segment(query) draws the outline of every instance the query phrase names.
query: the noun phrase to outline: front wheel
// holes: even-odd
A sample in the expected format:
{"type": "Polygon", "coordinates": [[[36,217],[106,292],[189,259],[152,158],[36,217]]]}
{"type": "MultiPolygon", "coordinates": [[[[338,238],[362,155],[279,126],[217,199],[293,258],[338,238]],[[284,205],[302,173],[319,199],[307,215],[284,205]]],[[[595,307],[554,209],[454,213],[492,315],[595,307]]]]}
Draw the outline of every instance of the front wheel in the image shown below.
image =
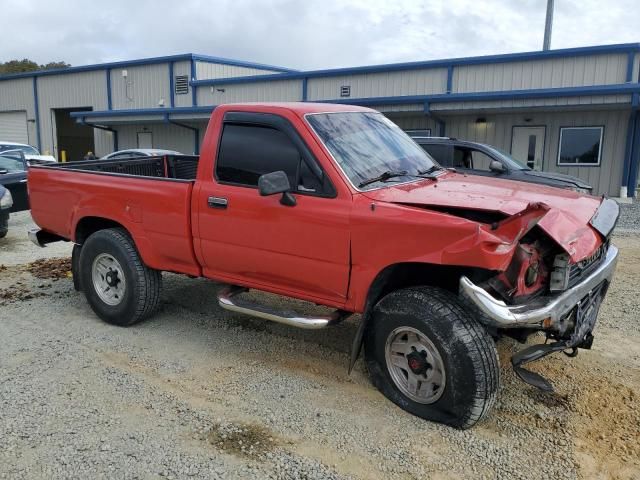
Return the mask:
{"type": "Polygon", "coordinates": [[[374,308],[365,340],[365,359],[373,383],[385,396],[405,410],[422,418],[464,429],[472,426],[483,418],[491,409],[495,401],[499,384],[499,370],[497,354],[494,342],[482,326],[474,320],[471,314],[459,301],[455,295],[441,289],[429,287],[414,287],[393,292],[384,297],[374,308]]]}
{"type": "Polygon", "coordinates": [[[149,268],[143,263],[132,239],[124,229],[105,229],[92,234],[84,244],[79,252],[79,267],[80,279],[79,283],[91,307],[100,318],[109,323],[121,326],[129,326],[150,316],[158,308],[161,288],[161,272],[149,268]]]}

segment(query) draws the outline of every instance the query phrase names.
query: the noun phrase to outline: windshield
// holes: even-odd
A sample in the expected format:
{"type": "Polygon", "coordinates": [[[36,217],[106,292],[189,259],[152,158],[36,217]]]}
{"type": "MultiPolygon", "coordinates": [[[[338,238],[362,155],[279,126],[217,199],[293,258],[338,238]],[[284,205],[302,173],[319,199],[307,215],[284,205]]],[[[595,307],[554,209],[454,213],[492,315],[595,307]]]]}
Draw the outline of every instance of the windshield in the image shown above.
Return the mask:
{"type": "Polygon", "coordinates": [[[11,150],[19,150],[29,155],[39,155],[39,153],[34,147],[27,145],[11,145],[3,144],[5,145],[0,144],[0,152],[11,150]]]}
{"type": "Polygon", "coordinates": [[[0,174],[13,173],[21,172],[25,171],[25,167],[21,157],[14,154],[0,155],[0,174]]]}
{"type": "Polygon", "coordinates": [[[403,182],[414,180],[416,175],[439,166],[432,158],[396,125],[380,113],[368,112],[338,112],[306,115],[306,119],[354,186],[359,185],[368,180],[381,176],[386,172],[400,172],[406,175],[394,175],[392,179],[382,179],[370,183],[366,188],[376,188],[386,181],[403,182]]]}
{"type": "Polygon", "coordinates": [[[487,148],[493,152],[506,164],[508,168],[515,170],[532,170],[528,166],[522,163],[518,160],[514,158],[508,153],[497,148],[496,147],[487,145],[487,148]]]}

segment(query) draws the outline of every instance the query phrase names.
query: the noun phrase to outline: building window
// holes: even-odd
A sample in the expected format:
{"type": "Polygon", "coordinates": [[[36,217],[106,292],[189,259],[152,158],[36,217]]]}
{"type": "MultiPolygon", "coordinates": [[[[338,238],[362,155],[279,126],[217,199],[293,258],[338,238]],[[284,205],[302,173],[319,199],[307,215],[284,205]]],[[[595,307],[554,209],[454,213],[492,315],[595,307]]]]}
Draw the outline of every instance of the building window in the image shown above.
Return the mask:
{"type": "Polygon", "coordinates": [[[558,158],[558,165],[576,166],[576,165],[591,166],[600,166],[603,134],[604,127],[599,127],[566,127],[560,129],[559,151],[558,158]]]}
{"type": "Polygon", "coordinates": [[[351,89],[350,91],[350,86],[341,86],[340,89],[340,96],[343,97],[350,97],[351,89]]]}

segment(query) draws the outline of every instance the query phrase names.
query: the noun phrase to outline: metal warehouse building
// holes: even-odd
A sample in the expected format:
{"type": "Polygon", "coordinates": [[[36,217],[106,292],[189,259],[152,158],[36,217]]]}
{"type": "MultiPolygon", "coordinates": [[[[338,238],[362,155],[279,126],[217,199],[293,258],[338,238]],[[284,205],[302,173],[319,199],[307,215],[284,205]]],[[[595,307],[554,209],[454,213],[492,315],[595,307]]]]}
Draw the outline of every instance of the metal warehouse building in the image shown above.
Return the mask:
{"type": "Polygon", "coordinates": [[[255,101],[310,101],[352,103],[378,109],[406,130],[421,130],[423,134],[457,137],[492,144],[539,169],[576,175],[593,185],[596,193],[617,197],[635,195],[640,159],[640,44],[624,44],[559,50],[301,72],[283,68],[192,54],[187,54],[4,76],[0,78],[0,140],[29,143],[60,157],[63,149],[70,160],[79,159],[89,150],[100,156],[117,149],[154,147],[197,154],[211,110],[220,103],[255,101]]]}

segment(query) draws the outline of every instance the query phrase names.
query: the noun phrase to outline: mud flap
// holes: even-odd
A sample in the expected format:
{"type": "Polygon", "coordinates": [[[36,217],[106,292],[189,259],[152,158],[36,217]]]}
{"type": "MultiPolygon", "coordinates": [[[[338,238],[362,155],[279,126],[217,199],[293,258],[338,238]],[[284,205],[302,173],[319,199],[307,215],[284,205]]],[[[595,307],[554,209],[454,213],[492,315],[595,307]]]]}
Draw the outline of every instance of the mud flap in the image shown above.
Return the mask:
{"type": "Polygon", "coordinates": [[[544,391],[553,392],[553,387],[551,383],[539,374],[522,368],[523,365],[539,359],[556,352],[564,350],[567,348],[564,342],[558,342],[551,344],[534,345],[521,350],[511,357],[511,361],[514,371],[521,380],[544,391]]]}
{"type": "Polygon", "coordinates": [[[74,244],[72,251],[72,274],[74,289],[77,291],[82,291],[82,287],[80,279],[79,268],[80,255],[82,246],[78,244],[74,244]]]}

